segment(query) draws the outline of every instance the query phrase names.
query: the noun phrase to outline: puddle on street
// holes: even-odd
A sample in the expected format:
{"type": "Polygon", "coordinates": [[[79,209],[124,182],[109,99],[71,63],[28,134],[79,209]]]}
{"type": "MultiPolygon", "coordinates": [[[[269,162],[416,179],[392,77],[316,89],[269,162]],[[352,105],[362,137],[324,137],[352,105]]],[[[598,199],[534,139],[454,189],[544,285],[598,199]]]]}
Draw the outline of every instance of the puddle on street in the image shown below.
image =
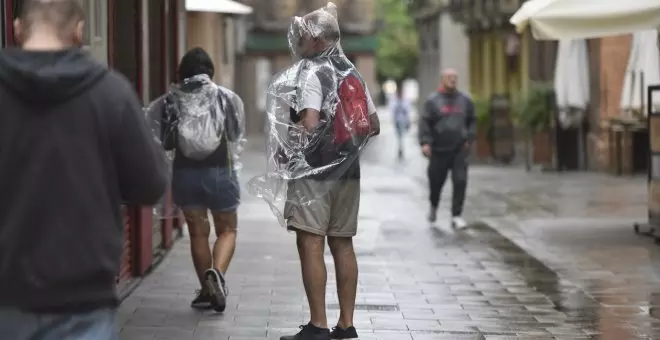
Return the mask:
{"type": "MultiPolygon", "coordinates": [[[[449,290],[460,301],[471,301],[463,305],[463,309],[479,322],[464,322],[463,327],[473,326],[487,337],[496,335],[518,337],[536,334],[541,339],[543,335],[569,339],[573,336],[582,336],[586,339],[660,339],[660,295],[655,294],[643,299],[615,300],[623,294],[616,292],[591,295],[576,284],[561,278],[551,269],[490,227],[484,224],[475,224],[464,230],[452,233],[433,228],[430,233],[437,247],[446,247],[451,244],[470,251],[478,247],[479,251],[488,255],[472,265],[461,264],[453,268],[446,263],[438,268],[438,276],[448,280],[457,275],[466,279],[463,284],[449,290]],[[612,305],[607,303],[624,301],[622,305],[612,305]]],[[[589,290],[605,292],[608,285],[607,279],[593,281],[589,290]]],[[[442,312],[438,318],[442,321],[442,312]]]]}

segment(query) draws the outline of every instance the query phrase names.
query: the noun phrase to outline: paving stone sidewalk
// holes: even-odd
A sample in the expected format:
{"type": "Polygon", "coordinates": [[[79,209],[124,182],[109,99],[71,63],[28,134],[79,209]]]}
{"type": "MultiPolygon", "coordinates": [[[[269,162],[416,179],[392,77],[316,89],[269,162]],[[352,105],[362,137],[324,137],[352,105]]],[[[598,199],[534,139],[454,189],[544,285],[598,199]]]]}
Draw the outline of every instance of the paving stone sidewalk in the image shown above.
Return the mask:
{"type": "MultiPolygon", "coordinates": [[[[466,213],[474,223],[469,229],[454,231],[447,227],[449,216],[443,215],[434,227],[423,220],[426,212],[424,162],[415,150],[404,163],[396,162],[393,135],[387,131],[364,157],[360,231],[355,241],[360,271],[356,324],[362,340],[497,339],[660,339],[660,325],[651,314],[653,305],[649,289],[641,290],[637,299],[629,299],[630,289],[642,287],[641,282],[651,282],[639,271],[628,270],[622,279],[616,279],[623,269],[645,258],[644,269],[653,264],[659,253],[644,240],[635,238],[627,228],[629,239],[623,239],[631,253],[601,251],[599,256],[594,255],[593,246],[583,248],[577,240],[572,246],[564,246],[572,231],[566,228],[594,228],[589,219],[617,218],[622,223],[635,217],[642,209],[644,199],[634,194],[644,184],[637,179],[621,180],[599,175],[578,174],[558,175],[528,174],[517,168],[475,167],[471,170],[470,189],[466,213]],[[558,222],[543,228],[534,227],[534,219],[545,221],[574,221],[573,225],[558,222]],[[619,292],[631,281],[636,284],[626,288],[626,300],[619,299],[619,292]],[[559,239],[545,236],[557,234],[547,230],[561,230],[565,237],[559,239]],[[609,198],[604,193],[609,191],[617,194],[609,198]],[[581,279],[580,272],[590,280],[581,279]]],[[[280,335],[294,332],[308,317],[294,237],[278,225],[264,202],[245,194],[239,214],[240,231],[237,251],[228,275],[230,295],[228,310],[223,314],[192,311],[189,304],[197,285],[191,265],[187,240],[180,241],[165,260],[120,307],[121,340],[164,339],[219,339],[279,339],[280,335]]],[[[332,259],[327,252],[326,259],[329,276],[327,297],[330,323],[334,322],[338,314],[332,259]]],[[[246,174],[258,168],[259,156],[246,156],[246,174]]],[[[411,137],[407,142],[411,152],[416,144],[411,137]]],[[[585,232],[578,230],[578,236],[584,238],[585,232]]]]}

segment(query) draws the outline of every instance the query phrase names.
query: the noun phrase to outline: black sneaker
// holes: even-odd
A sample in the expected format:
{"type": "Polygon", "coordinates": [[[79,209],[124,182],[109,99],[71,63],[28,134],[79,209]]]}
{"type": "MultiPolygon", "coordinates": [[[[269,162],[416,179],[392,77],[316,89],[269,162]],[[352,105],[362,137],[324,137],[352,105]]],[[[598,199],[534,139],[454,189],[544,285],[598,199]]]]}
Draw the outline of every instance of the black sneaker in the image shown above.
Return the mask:
{"type": "Polygon", "coordinates": [[[226,297],[227,295],[226,284],[224,276],[219,270],[212,268],[205,271],[206,287],[209,292],[211,296],[211,304],[213,308],[216,312],[223,312],[226,308],[226,297]]]}
{"type": "Polygon", "coordinates": [[[280,340],[331,340],[330,332],[329,329],[319,328],[311,324],[300,326],[300,332],[295,335],[288,336],[284,336],[280,337],[280,340]]]}
{"type": "Polygon", "coordinates": [[[431,208],[428,215],[428,220],[431,224],[432,223],[436,222],[437,218],[437,208],[435,208],[431,207],[431,208]]]}
{"type": "Polygon", "coordinates": [[[210,294],[209,294],[204,290],[199,290],[197,291],[196,292],[196,296],[191,303],[191,307],[197,309],[207,309],[211,308],[211,302],[212,298],[210,294]]]}
{"type": "Polygon", "coordinates": [[[334,327],[330,335],[331,340],[351,340],[353,339],[357,340],[358,339],[358,335],[356,330],[355,327],[351,326],[346,329],[343,329],[338,326],[337,326],[335,327],[334,327]]]}

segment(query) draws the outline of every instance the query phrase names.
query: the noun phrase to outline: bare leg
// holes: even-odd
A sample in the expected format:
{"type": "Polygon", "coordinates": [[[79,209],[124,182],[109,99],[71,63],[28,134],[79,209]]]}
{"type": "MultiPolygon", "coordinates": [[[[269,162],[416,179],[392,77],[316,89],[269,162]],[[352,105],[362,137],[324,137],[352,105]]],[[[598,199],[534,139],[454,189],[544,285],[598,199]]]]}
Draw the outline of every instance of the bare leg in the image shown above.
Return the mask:
{"type": "Polygon", "coordinates": [[[325,298],[325,291],[327,279],[327,273],[324,258],[324,237],[301,231],[297,231],[297,244],[301,265],[303,282],[309,304],[311,316],[310,322],[315,326],[321,328],[328,328],[327,321],[325,298]]]}
{"type": "Polygon", "coordinates": [[[353,326],[353,319],[355,306],[358,275],[358,267],[356,257],[353,246],[352,238],[346,237],[328,237],[328,243],[334,260],[336,273],[338,298],[340,306],[340,314],[338,322],[338,326],[343,329],[353,326]]]}
{"type": "Polygon", "coordinates": [[[191,247],[191,251],[194,268],[200,282],[201,287],[205,287],[204,282],[205,282],[204,271],[212,267],[212,258],[209,244],[210,226],[206,210],[188,210],[183,212],[187,223],[190,236],[191,247]]]}
{"type": "Polygon", "coordinates": [[[230,212],[228,213],[213,213],[215,231],[217,238],[214,244],[213,251],[213,266],[224,274],[227,271],[235,251],[237,234],[237,212],[230,212]]]}

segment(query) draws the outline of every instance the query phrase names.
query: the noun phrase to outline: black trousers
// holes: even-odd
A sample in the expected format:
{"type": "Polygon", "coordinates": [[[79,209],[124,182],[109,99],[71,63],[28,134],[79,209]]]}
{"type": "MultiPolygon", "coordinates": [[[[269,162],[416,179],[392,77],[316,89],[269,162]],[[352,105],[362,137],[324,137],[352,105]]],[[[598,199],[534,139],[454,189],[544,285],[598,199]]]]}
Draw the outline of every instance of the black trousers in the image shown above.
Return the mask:
{"type": "Polygon", "coordinates": [[[437,209],[440,201],[441,194],[449,172],[451,171],[452,187],[452,205],[451,210],[453,218],[462,214],[466,193],[468,170],[468,165],[467,158],[469,154],[469,150],[463,146],[458,150],[432,154],[428,167],[428,173],[430,192],[430,203],[433,209],[437,209]]]}

